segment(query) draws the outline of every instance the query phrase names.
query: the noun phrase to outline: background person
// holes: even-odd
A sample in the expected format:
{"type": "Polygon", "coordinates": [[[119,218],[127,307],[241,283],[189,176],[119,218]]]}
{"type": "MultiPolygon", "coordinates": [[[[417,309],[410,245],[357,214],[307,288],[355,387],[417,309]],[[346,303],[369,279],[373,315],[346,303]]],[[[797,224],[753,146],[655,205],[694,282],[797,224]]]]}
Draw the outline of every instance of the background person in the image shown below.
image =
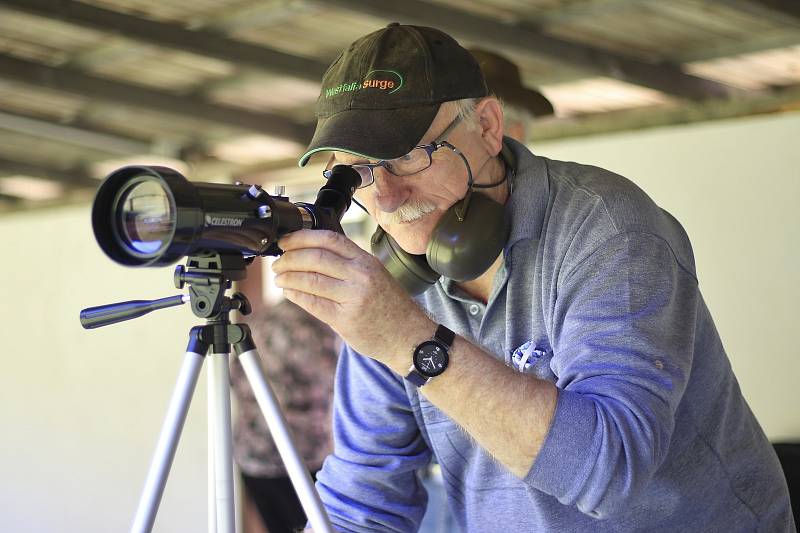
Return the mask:
{"type": "MultiPolygon", "coordinates": [[[[266,376],[277,398],[301,457],[311,473],[315,475],[326,456],[332,452],[331,427],[331,403],[337,351],[341,345],[334,332],[327,326],[296,305],[283,299],[277,303],[261,305],[256,296],[261,293],[257,275],[238,287],[254,300],[256,310],[243,320],[250,325],[266,376]]],[[[238,358],[231,363],[231,383],[238,407],[233,436],[233,456],[240,470],[244,487],[243,502],[244,525],[246,533],[280,533],[297,531],[305,525],[306,517],[238,358]]]]}
{"type": "Polygon", "coordinates": [[[504,134],[524,144],[528,143],[534,121],[546,117],[553,116],[555,112],[552,103],[542,94],[537,90],[525,87],[522,82],[519,67],[506,57],[491,51],[479,48],[468,48],[469,52],[477,60],[485,79],[489,92],[498,98],[503,105],[504,129],[504,134]]]}

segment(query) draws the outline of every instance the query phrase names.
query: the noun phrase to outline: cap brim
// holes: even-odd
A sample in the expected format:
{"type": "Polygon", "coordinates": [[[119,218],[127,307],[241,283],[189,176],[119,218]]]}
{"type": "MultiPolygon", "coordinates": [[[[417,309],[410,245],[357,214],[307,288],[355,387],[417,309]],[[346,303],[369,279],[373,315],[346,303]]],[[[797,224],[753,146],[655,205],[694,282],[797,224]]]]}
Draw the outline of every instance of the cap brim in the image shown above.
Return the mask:
{"type": "Polygon", "coordinates": [[[429,128],[439,109],[440,104],[409,108],[382,110],[349,109],[328,117],[319,118],[314,135],[306,151],[299,160],[299,166],[304,166],[313,154],[324,151],[339,151],[346,152],[369,159],[392,159],[405,155],[417,145],[429,128]]]}

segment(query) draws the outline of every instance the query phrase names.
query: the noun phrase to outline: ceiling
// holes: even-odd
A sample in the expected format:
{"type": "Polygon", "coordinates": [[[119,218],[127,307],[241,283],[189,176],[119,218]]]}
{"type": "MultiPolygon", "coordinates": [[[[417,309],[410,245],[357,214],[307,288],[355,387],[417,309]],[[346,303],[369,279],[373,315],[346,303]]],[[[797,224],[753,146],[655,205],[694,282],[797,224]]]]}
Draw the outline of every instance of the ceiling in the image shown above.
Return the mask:
{"type": "Polygon", "coordinates": [[[438,26],[466,45],[497,51],[519,64],[525,84],[539,88],[554,104],[557,116],[537,121],[533,141],[800,109],[800,2],[793,0],[408,0],[389,2],[374,0],[90,0],[0,0],[0,213],[89,200],[102,177],[116,167],[133,162],[172,165],[197,180],[279,181],[298,186],[318,180],[316,172],[290,170],[313,131],[313,110],[322,74],[341,49],[357,38],[392,21],[438,26]]]}

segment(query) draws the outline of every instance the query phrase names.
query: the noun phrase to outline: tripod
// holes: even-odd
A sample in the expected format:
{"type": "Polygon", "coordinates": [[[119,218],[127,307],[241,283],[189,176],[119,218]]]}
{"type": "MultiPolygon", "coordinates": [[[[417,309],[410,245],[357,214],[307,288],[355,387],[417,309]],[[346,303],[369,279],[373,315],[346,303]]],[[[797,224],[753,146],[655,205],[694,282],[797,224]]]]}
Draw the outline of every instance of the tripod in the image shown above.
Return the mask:
{"type": "Polygon", "coordinates": [[[206,325],[191,328],[185,356],[160,434],[131,529],[131,533],[148,532],[152,529],[203,362],[206,357],[210,359],[208,367],[208,533],[235,533],[229,363],[231,345],[235,349],[306,515],[316,533],[332,533],[332,527],[310,476],[297,451],[276,398],[266,378],[248,326],[243,324],[230,324],[230,311],[236,310],[245,315],[250,313],[250,305],[243,293],[236,293],[229,297],[225,294],[232,282],[245,278],[247,262],[241,255],[208,251],[189,257],[186,268],[179,266],[175,269],[174,281],[177,289],[189,284],[189,294],[148,301],[131,301],[86,309],[81,312],[81,323],[87,330],[138,317],[155,310],[190,302],[194,315],[206,319],[206,325]]]}

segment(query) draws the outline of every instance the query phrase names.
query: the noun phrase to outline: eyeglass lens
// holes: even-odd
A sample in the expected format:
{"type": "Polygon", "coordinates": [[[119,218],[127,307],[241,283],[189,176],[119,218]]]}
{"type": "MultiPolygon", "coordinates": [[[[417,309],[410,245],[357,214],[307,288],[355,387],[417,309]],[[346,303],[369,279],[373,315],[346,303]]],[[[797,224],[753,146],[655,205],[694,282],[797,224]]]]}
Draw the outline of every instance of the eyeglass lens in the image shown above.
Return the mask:
{"type": "Polygon", "coordinates": [[[429,166],[430,158],[427,150],[423,148],[416,148],[407,154],[395,159],[384,161],[384,166],[393,174],[400,176],[414,174],[426,168],[429,166]]]}
{"type": "Polygon", "coordinates": [[[372,175],[372,170],[370,167],[359,165],[353,165],[352,168],[357,171],[361,178],[361,184],[357,187],[362,188],[367,186],[371,184],[373,180],[372,175]]]}

